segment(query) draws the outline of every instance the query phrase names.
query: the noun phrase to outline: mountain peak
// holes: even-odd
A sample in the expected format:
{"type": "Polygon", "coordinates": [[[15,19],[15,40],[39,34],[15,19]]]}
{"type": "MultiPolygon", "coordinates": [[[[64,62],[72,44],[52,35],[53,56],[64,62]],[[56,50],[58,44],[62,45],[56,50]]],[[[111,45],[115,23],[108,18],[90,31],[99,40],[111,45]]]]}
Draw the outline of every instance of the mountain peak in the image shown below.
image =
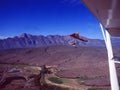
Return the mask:
{"type": "Polygon", "coordinates": [[[33,36],[30,34],[24,33],[20,35],[20,37],[24,37],[27,38],[33,36]]]}

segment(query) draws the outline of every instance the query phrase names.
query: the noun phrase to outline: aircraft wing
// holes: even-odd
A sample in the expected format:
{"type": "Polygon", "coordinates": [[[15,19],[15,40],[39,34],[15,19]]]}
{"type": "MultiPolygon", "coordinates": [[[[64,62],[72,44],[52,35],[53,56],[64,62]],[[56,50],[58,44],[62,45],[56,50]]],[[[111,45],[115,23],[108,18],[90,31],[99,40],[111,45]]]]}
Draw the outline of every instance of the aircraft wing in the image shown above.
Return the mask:
{"type": "Polygon", "coordinates": [[[101,23],[104,27],[110,34],[110,35],[115,36],[120,36],[120,0],[82,0],[82,1],[87,7],[94,15],[101,23]]]}

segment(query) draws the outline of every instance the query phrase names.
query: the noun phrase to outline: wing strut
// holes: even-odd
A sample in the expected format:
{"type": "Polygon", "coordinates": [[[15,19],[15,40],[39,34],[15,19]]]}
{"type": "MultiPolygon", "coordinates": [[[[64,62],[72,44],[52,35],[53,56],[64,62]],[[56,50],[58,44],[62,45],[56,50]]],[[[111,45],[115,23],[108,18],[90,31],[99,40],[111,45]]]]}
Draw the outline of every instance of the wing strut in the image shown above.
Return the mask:
{"type": "Polygon", "coordinates": [[[100,23],[100,25],[102,32],[105,42],[108,55],[108,62],[109,66],[110,80],[111,86],[111,90],[119,90],[119,87],[117,75],[115,64],[115,61],[113,57],[113,53],[111,41],[110,35],[106,29],[105,31],[103,27],[100,23]]]}

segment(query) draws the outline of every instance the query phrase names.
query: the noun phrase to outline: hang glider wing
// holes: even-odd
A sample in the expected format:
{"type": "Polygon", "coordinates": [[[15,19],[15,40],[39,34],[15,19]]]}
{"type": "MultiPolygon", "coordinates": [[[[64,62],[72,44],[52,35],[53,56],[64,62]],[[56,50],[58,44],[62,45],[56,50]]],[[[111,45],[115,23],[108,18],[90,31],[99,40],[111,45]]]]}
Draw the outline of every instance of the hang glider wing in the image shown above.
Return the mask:
{"type": "Polygon", "coordinates": [[[104,27],[110,34],[110,35],[115,36],[120,36],[120,0],[82,0],[82,1],[87,7],[94,15],[101,23],[104,27]]]}
{"type": "Polygon", "coordinates": [[[74,33],[70,35],[72,37],[79,40],[86,42],[88,42],[88,40],[79,36],[79,33],[74,33]]]}

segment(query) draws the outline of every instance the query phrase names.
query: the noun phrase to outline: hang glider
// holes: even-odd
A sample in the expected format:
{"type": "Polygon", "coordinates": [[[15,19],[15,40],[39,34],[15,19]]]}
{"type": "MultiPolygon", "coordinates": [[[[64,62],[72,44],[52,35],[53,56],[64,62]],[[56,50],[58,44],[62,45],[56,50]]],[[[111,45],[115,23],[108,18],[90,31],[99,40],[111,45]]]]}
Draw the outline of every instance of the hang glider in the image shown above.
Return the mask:
{"type": "Polygon", "coordinates": [[[80,40],[84,42],[88,42],[88,40],[84,38],[79,36],[79,33],[74,33],[70,35],[72,37],[76,39],[80,40]]]}

